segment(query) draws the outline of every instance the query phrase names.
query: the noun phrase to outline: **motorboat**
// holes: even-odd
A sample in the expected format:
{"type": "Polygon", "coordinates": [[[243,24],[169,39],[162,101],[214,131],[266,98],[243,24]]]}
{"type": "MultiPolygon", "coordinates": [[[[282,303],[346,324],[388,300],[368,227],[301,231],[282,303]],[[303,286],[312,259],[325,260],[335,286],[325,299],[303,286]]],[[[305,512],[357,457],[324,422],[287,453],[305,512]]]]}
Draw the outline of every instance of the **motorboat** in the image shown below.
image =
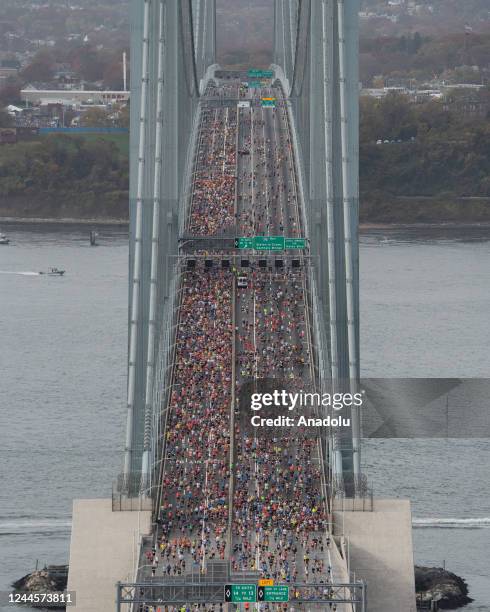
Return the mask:
{"type": "Polygon", "coordinates": [[[53,267],[48,269],[48,271],[40,271],[39,273],[40,275],[57,276],[63,276],[65,272],[65,270],[61,270],[55,267],[53,267]]]}
{"type": "Polygon", "coordinates": [[[1,233],[0,234],[0,245],[7,245],[10,243],[10,239],[7,238],[7,236],[1,233]]]}

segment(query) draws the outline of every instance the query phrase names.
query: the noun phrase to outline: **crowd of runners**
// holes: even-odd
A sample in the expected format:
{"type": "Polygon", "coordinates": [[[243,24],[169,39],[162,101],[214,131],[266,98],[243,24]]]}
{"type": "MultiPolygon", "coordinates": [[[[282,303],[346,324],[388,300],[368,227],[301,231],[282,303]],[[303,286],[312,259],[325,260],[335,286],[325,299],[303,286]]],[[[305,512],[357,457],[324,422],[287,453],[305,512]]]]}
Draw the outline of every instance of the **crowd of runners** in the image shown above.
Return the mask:
{"type": "Polygon", "coordinates": [[[234,227],[235,218],[236,163],[237,109],[226,107],[211,107],[203,110],[200,128],[196,171],[194,179],[191,212],[188,229],[191,234],[201,236],[210,236],[222,233],[227,229],[234,227]]]}
{"type": "MultiPolygon", "coordinates": [[[[297,207],[297,195],[293,183],[286,179],[293,174],[293,166],[290,137],[288,133],[280,130],[272,133],[266,131],[266,122],[263,109],[255,104],[250,109],[243,111],[240,121],[244,135],[240,150],[250,156],[248,165],[241,177],[243,191],[238,199],[243,201],[237,216],[241,235],[245,236],[262,235],[282,235],[287,233],[288,237],[296,237],[300,235],[301,227],[295,211],[297,207]]],[[[276,98],[277,107],[264,111],[270,114],[273,122],[286,121],[286,108],[282,98],[276,98]]]]}
{"type": "MultiPolygon", "coordinates": [[[[207,270],[189,270],[184,272],[166,441],[166,452],[160,515],[162,534],[157,550],[150,559],[155,573],[176,577],[196,567],[204,574],[208,560],[225,559],[226,533],[229,513],[230,449],[230,415],[232,380],[232,301],[233,271],[214,268],[207,270]]],[[[236,146],[236,109],[221,107],[204,109],[201,118],[196,168],[188,228],[193,235],[212,236],[234,225],[236,146]]]]}
{"type": "Polygon", "coordinates": [[[171,397],[171,404],[166,443],[167,448],[161,512],[163,535],[160,546],[163,571],[168,575],[179,575],[186,570],[184,554],[188,554],[194,563],[203,564],[205,559],[224,558],[225,536],[228,514],[229,457],[229,419],[231,396],[231,347],[232,337],[231,314],[231,280],[229,272],[215,271],[204,274],[189,272],[185,275],[179,327],[177,334],[176,360],[171,397]]]}
{"type": "MultiPolygon", "coordinates": [[[[235,570],[257,570],[263,576],[284,583],[331,582],[333,569],[329,560],[330,539],[327,535],[328,519],[321,484],[321,472],[316,438],[306,436],[295,428],[291,431],[279,430],[276,437],[264,436],[261,431],[241,431],[238,419],[235,434],[237,452],[234,484],[232,564],[235,570]]],[[[237,397],[241,397],[240,386],[248,381],[272,378],[291,389],[307,388],[312,382],[308,334],[307,305],[305,301],[304,265],[294,271],[287,262],[285,266],[278,269],[271,266],[252,272],[248,288],[237,292],[237,397]]],[[[301,225],[293,173],[293,163],[285,109],[279,91],[266,92],[277,99],[277,109],[250,108],[244,111],[240,121],[242,128],[240,147],[251,152],[239,165],[239,182],[242,187],[238,201],[239,235],[283,235],[294,237],[301,235],[301,225]]]]}
{"type": "MultiPolygon", "coordinates": [[[[146,559],[154,576],[176,577],[194,570],[205,575],[208,561],[230,559],[233,571],[253,570],[280,583],[319,583],[327,587],[333,580],[327,510],[322,487],[317,441],[314,437],[281,434],[272,440],[242,431],[237,417],[234,431],[230,431],[232,418],[250,407],[239,405],[240,387],[249,379],[276,378],[301,387],[312,383],[308,330],[309,325],[302,268],[259,269],[255,264],[247,271],[248,287],[236,288],[236,267],[186,269],[183,275],[173,374],[166,431],[159,537],[146,559]],[[230,456],[233,441],[236,454],[230,456]]],[[[302,236],[296,189],[291,179],[293,164],[285,108],[277,91],[277,110],[209,105],[202,110],[191,206],[186,231],[196,236],[218,236],[234,229],[242,236],[263,235],[302,236]]],[[[171,608],[165,610],[195,610],[198,606],[171,608]]],[[[300,588],[291,593],[291,599],[302,597],[300,588]]],[[[221,606],[207,604],[205,610],[221,610],[221,606]]]]}

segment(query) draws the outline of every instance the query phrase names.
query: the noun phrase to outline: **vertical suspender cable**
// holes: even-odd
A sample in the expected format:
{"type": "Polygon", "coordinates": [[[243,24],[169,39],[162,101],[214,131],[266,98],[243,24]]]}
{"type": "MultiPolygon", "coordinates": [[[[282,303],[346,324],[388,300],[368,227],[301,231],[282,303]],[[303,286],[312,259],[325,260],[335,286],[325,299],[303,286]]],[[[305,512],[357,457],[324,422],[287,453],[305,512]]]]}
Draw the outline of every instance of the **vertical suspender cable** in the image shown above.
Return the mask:
{"type": "MultiPolygon", "coordinates": [[[[346,273],[347,325],[349,360],[349,375],[352,393],[356,392],[358,383],[358,367],[356,321],[356,315],[354,291],[354,278],[352,228],[352,210],[355,194],[352,186],[351,167],[352,161],[349,134],[350,123],[353,119],[350,115],[348,107],[347,62],[348,62],[346,44],[346,9],[344,0],[338,0],[338,33],[339,55],[339,72],[341,124],[342,160],[344,234],[345,267],[346,273]]],[[[359,409],[353,406],[352,411],[353,466],[356,487],[358,486],[360,474],[360,426],[359,409]]],[[[356,91],[350,95],[358,95],[356,91]]]]}
{"type": "Polygon", "coordinates": [[[217,51],[217,42],[216,35],[217,37],[216,26],[216,0],[213,0],[212,4],[213,34],[213,42],[211,64],[212,64],[216,63],[217,51]]]}
{"type": "Polygon", "coordinates": [[[207,60],[206,48],[206,44],[208,24],[208,0],[204,0],[203,21],[203,27],[202,44],[201,57],[207,60]]]}
{"type": "Polygon", "coordinates": [[[142,492],[149,486],[150,468],[153,387],[154,383],[157,294],[159,246],[162,165],[163,119],[164,57],[164,0],[160,0],[159,24],[158,61],[158,78],[156,112],[156,126],[154,168],[153,205],[152,232],[150,286],[146,375],[145,408],[144,442],[142,462],[142,492]]]}
{"type": "MultiPolygon", "coordinates": [[[[324,123],[325,155],[326,197],[328,274],[329,315],[330,339],[332,391],[337,392],[338,378],[337,307],[335,247],[336,239],[335,232],[334,205],[335,201],[333,171],[332,114],[332,100],[333,50],[329,44],[332,40],[333,32],[333,19],[332,6],[330,0],[322,0],[322,14],[323,70],[324,123]],[[330,11],[327,13],[327,3],[330,11]]],[[[341,480],[342,466],[341,451],[334,442],[334,471],[337,479],[341,480]]],[[[333,433],[334,441],[338,437],[333,433]]]]}
{"type": "MultiPolygon", "coordinates": [[[[289,5],[289,15],[290,19],[289,28],[289,32],[291,43],[291,74],[295,73],[294,72],[294,68],[296,49],[296,38],[297,28],[294,27],[296,20],[298,16],[297,7],[296,1],[289,5]]],[[[287,75],[289,79],[290,75],[287,75]]]]}
{"type": "Polygon", "coordinates": [[[289,58],[286,49],[286,28],[284,6],[284,1],[286,0],[281,0],[281,21],[282,25],[281,29],[282,33],[282,45],[283,65],[284,71],[287,75],[289,73],[288,66],[288,62],[289,58]]]}
{"type": "Polygon", "coordinates": [[[200,56],[199,52],[201,40],[202,28],[201,20],[202,16],[201,8],[202,0],[197,0],[196,5],[196,10],[193,14],[193,20],[194,40],[195,58],[196,66],[198,66],[198,78],[200,79],[204,72],[203,67],[202,56],[200,56]]]}
{"type": "Polygon", "coordinates": [[[274,0],[274,18],[273,41],[273,62],[280,65],[281,63],[279,59],[277,47],[278,41],[277,29],[278,29],[278,0],[274,0]]]}
{"type": "Polygon", "coordinates": [[[197,0],[196,5],[196,11],[193,15],[194,39],[194,44],[197,54],[199,50],[199,45],[202,31],[201,28],[201,21],[202,15],[201,8],[202,0],[197,0]]]}
{"type": "Polygon", "coordinates": [[[133,429],[135,394],[136,360],[138,337],[139,309],[139,301],[141,270],[142,213],[144,188],[145,151],[146,139],[146,124],[147,118],[146,113],[148,80],[149,40],[149,10],[150,0],[144,0],[143,36],[142,45],[141,80],[140,105],[139,140],[136,211],[135,230],[135,239],[132,286],[132,297],[130,319],[130,335],[127,396],[127,422],[124,469],[124,474],[127,480],[130,474],[133,448],[133,429]]]}

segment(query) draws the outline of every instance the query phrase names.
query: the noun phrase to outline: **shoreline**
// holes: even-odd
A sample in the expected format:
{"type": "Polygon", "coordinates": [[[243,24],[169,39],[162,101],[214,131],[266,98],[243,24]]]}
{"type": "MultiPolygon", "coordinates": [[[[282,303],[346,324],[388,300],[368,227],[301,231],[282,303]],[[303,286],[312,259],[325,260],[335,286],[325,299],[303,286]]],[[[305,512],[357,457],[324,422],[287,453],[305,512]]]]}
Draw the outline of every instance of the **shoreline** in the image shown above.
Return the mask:
{"type": "Polygon", "coordinates": [[[93,218],[54,218],[18,217],[6,217],[0,216],[0,224],[45,224],[88,225],[106,225],[129,226],[129,220],[114,218],[101,219],[93,218]]]}
{"type": "MultiPolygon", "coordinates": [[[[50,218],[42,217],[20,217],[0,216],[0,224],[35,224],[98,225],[129,226],[129,220],[118,218],[108,218],[104,219],[98,218],[60,218],[54,217],[50,218]]],[[[490,222],[455,222],[442,221],[438,222],[405,223],[401,222],[393,223],[369,222],[363,222],[359,223],[359,231],[383,229],[418,229],[423,228],[427,229],[436,228],[460,228],[464,229],[473,228],[490,228],[490,222]]]]}

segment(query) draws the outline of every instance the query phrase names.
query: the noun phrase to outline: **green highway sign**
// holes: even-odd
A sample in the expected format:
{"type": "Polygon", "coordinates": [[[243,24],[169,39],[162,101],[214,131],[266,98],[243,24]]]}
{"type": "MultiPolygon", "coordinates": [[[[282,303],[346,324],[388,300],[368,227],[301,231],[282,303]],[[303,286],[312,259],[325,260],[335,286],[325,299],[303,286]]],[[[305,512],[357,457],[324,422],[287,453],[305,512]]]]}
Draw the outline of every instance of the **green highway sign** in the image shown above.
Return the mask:
{"type": "Polygon", "coordinates": [[[284,237],[280,236],[256,236],[253,240],[253,247],[255,250],[264,251],[266,250],[271,251],[278,251],[284,249],[284,237]]]}
{"type": "Polygon", "coordinates": [[[251,78],[273,78],[274,72],[271,70],[251,69],[249,70],[248,71],[248,77],[251,78]]]}
{"type": "Polygon", "coordinates": [[[257,586],[254,584],[233,584],[229,585],[225,585],[224,592],[225,598],[225,602],[240,603],[248,603],[257,601],[257,586]]]}
{"type": "Polygon", "coordinates": [[[307,246],[307,242],[305,238],[285,238],[281,236],[256,236],[254,237],[235,237],[234,244],[235,248],[240,249],[252,249],[260,251],[278,251],[288,249],[305,249],[307,246]]]}
{"type": "Polygon", "coordinates": [[[254,239],[251,237],[236,237],[235,240],[235,248],[242,249],[253,249],[254,247],[254,239]]]}
{"type": "Polygon", "coordinates": [[[261,106],[265,108],[269,107],[272,108],[276,108],[276,99],[274,98],[262,98],[261,102],[261,106]]]}
{"type": "Polygon", "coordinates": [[[260,88],[262,85],[263,84],[259,81],[249,81],[248,86],[251,89],[256,88],[260,88]]]}
{"type": "Polygon", "coordinates": [[[289,601],[289,587],[285,585],[278,585],[274,586],[268,586],[258,587],[258,601],[271,602],[280,602],[284,603],[289,601]]]}
{"type": "Polygon", "coordinates": [[[305,249],[306,247],[306,239],[304,238],[285,238],[285,249],[305,249]]]}

